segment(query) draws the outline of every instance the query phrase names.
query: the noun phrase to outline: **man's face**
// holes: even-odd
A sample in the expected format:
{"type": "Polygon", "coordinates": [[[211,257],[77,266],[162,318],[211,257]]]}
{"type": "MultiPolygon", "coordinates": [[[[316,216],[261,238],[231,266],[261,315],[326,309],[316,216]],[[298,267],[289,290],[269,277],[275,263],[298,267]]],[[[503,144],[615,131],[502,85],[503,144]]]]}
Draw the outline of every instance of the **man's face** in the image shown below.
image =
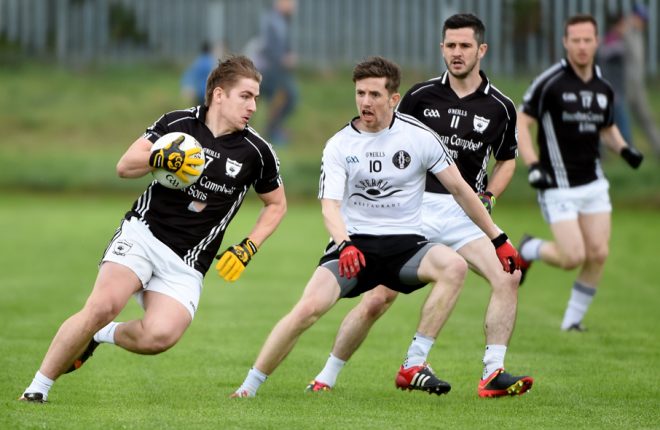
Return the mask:
{"type": "Polygon", "coordinates": [[[389,126],[391,122],[394,108],[399,99],[399,93],[390,94],[385,87],[386,83],[386,77],[379,78],[367,78],[360,80],[355,83],[356,97],[356,103],[361,123],[366,130],[370,132],[377,132],[389,126]]]}
{"type": "Polygon", "coordinates": [[[581,22],[567,27],[567,33],[563,40],[564,47],[566,50],[568,60],[574,65],[582,68],[591,67],[598,47],[598,38],[596,34],[596,30],[593,24],[589,22],[581,22]]]}
{"type": "Polygon", "coordinates": [[[226,121],[227,125],[231,130],[236,131],[244,129],[253,114],[256,110],[256,101],[259,94],[259,83],[253,79],[247,78],[241,78],[236,85],[228,91],[221,90],[219,104],[219,112],[222,119],[226,121]]]}
{"type": "MultiPolygon", "coordinates": [[[[487,48],[485,44],[479,45],[474,35],[474,29],[467,27],[458,29],[447,29],[441,46],[443,57],[449,73],[453,76],[460,79],[465,78],[475,71],[475,67],[479,61],[480,57],[484,55],[487,48]]],[[[477,67],[476,72],[479,72],[477,67]]]]}

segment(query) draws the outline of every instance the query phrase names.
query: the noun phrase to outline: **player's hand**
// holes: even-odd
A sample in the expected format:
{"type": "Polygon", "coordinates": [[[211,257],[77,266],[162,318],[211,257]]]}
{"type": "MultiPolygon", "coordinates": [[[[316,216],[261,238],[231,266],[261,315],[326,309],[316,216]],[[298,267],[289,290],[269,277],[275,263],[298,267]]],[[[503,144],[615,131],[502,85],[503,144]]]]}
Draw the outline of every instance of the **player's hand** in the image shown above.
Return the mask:
{"type": "Polygon", "coordinates": [[[511,274],[516,270],[520,268],[520,257],[514,246],[508,241],[508,236],[504,233],[502,233],[498,236],[491,240],[495,248],[497,256],[501,263],[504,271],[506,271],[511,274]]]}
{"type": "Polygon", "coordinates": [[[536,162],[529,166],[528,181],[531,186],[537,189],[545,189],[550,188],[554,186],[554,181],[551,175],[541,167],[540,163],[536,162]]]}
{"type": "Polygon", "coordinates": [[[633,168],[636,169],[640,166],[642,162],[644,157],[642,153],[635,148],[630,146],[627,146],[622,149],[620,153],[621,157],[633,168]]]}
{"type": "Polygon", "coordinates": [[[248,238],[246,238],[240,243],[230,247],[221,255],[215,257],[219,260],[216,266],[219,276],[230,282],[236,281],[242,273],[254,254],[258,251],[256,244],[248,238]]]}
{"type": "Polygon", "coordinates": [[[339,272],[340,276],[349,279],[357,276],[362,267],[366,266],[365,258],[362,252],[349,241],[344,241],[338,246],[339,254],[339,272]]]}
{"type": "Polygon", "coordinates": [[[494,208],[496,203],[496,199],[494,195],[490,192],[489,191],[485,191],[485,192],[478,193],[478,195],[482,203],[490,215],[492,213],[492,209],[494,208]]]}
{"type": "Polygon", "coordinates": [[[189,180],[186,174],[197,176],[201,173],[193,167],[198,166],[204,163],[202,159],[191,157],[201,152],[201,149],[197,147],[186,150],[180,149],[180,144],[186,139],[182,134],[169,144],[158,150],[152,152],[149,159],[149,164],[151,167],[164,169],[173,173],[184,183],[188,183],[189,180]]]}

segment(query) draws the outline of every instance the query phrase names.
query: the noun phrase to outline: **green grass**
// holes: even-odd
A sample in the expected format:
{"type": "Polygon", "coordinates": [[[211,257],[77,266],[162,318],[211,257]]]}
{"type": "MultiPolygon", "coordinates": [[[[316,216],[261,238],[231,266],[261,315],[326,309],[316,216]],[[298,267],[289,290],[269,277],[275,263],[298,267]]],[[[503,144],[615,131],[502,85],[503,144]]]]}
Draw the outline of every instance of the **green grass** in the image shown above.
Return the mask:
{"type": "MultiPolygon", "coordinates": [[[[93,191],[101,189],[117,192],[138,192],[146,181],[123,181],[117,178],[114,167],[121,154],[162,113],[187,106],[179,93],[179,70],[171,66],[130,66],[71,72],[63,69],[34,64],[25,64],[20,66],[0,68],[0,78],[5,96],[0,98],[0,160],[4,161],[0,174],[0,188],[60,191],[93,191]]],[[[321,152],[326,140],[356,113],[349,70],[321,74],[308,72],[300,73],[300,104],[289,124],[293,140],[290,146],[277,149],[282,162],[282,172],[290,198],[307,198],[316,196],[321,152]]],[[[613,198],[624,202],[660,207],[660,178],[658,161],[653,158],[639,131],[634,130],[640,147],[647,155],[647,159],[638,171],[633,172],[618,156],[609,156],[605,163],[605,169],[614,186],[613,198]]],[[[527,77],[493,77],[493,82],[517,104],[531,79],[527,77]]],[[[506,198],[523,202],[534,199],[534,194],[527,184],[525,168],[520,164],[506,198]]],[[[650,99],[660,122],[660,80],[650,86],[650,99]]],[[[400,91],[405,92],[415,81],[427,79],[428,75],[406,71],[400,91]]],[[[260,131],[264,122],[266,103],[261,102],[252,124],[260,131]]]]}
{"type": "MultiPolygon", "coordinates": [[[[470,274],[458,304],[429,357],[437,372],[454,385],[451,394],[441,397],[395,391],[393,379],[414,331],[426,290],[401,298],[375,326],[372,333],[344,370],[335,391],[317,396],[302,393],[306,384],[323,366],[340,320],[356,301],[343,300],[304,335],[295,349],[261,389],[256,399],[230,400],[227,396],[240,384],[270,329],[295,303],[314,268],[327,237],[317,203],[293,203],[279,230],[265,245],[237,284],[225,284],[212,271],[208,273],[199,311],[188,332],[174,349],[157,356],[140,356],[103,344],[84,368],[57,381],[46,405],[23,404],[15,400],[32,378],[59,323],[82,306],[94,281],[98,258],[135,195],[4,193],[1,198],[0,222],[3,227],[0,300],[0,428],[92,429],[97,428],[246,428],[253,429],[312,428],[370,429],[413,428],[660,428],[658,366],[660,358],[657,310],[660,304],[657,286],[657,245],[660,241],[660,219],[656,210],[615,208],[611,252],[600,290],[585,321],[591,331],[581,334],[560,332],[558,328],[574,274],[536,264],[521,291],[518,321],[506,364],[515,373],[528,373],[536,378],[534,390],[520,398],[486,400],[475,397],[483,350],[482,322],[489,292],[485,282],[470,274]]],[[[501,203],[495,214],[496,221],[515,239],[525,231],[548,234],[535,205],[501,203]]],[[[257,217],[258,205],[248,201],[230,228],[224,245],[241,239],[257,217]]],[[[120,317],[124,320],[141,316],[140,308],[132,301],[120,317]]]]}

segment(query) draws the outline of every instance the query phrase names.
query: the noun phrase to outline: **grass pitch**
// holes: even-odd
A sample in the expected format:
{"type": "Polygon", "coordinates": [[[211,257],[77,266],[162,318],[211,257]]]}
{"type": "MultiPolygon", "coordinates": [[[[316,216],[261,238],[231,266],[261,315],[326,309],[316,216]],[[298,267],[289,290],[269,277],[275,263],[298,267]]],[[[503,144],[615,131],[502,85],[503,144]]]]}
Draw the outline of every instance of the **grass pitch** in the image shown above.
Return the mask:
{"type": "MultiPolygon", "coordinates": [[[[316,396],[303,393],[304,387],[323,366],[340,321],[356,301],[343,300],[303,336],[294,350],[253,399],[228,399],[228,395],[241,383],[271,328],[297,301],[327,239],[317,203],[292,204],[280,229],[265,245],[237,284],[225,284],[212,270],[208,273],[199,313],[178,346],[159,356],[139,356],[105,344],[98,348],[93,358],[79,371],[58,379],[45,406],[15,401],[32,378],[59,324],[83,305],[94,281],[98,259],[134,196],[37,194],[29,195],[4,193],[0,206],[0,222],[3,227],[0,316],[0,428],[55,428],[60,429],[128,428],[145,429],[234,428],[243,429],[306,428],[378,429],[401,428],[658,428],[660,341],[658,333],[657,246],[660,241],[660,219],[656,210],[614,208],[611,251],[601,288],[584,323],[591,329],[586,333],[562,333],[558,329],[574,275],[536,264],[520,292],[518,322],[505,364],[513,373],[533,375],[536,386],[521,398],[479,399],[476,394],[483,350],[483,316],[490,291],[484,281],[470,274],[456,308],[431,353],[430,360],[440,377],[453,383],[451,394],[440,397],[394,390],[394,376],[414,332],[426,290],[402,297],[376,325],[366,342],[346,366],[334,391],[316,396]]],[[[535,205],[509,205],[502,200],[493,217],[515,239],[525,232],[548,234],[535,205]]],[[[224,246],[242,238],[257,217],[258,205],[248,202],[230,228],[224,246]]],[[[122,314],[120,320],[140,317],[140,308],[132,301],[122,314]]]]}

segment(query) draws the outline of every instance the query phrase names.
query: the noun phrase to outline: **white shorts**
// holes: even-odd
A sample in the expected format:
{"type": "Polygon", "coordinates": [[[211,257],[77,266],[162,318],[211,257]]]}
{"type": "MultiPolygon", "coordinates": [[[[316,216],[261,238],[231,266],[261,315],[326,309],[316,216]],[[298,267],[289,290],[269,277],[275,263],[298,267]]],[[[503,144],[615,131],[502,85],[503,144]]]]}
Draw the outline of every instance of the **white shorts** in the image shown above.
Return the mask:
{"type": "Polygon", "coordinates": [[[612,207],[609,195],[609,182],[605,179],[599,179],[588,184],[569,188],[554,188],[538,192],[538,201],[545,221],[550,224],[568,220],[576,220],[579,214],[609,213],[612,211],[612,207]]]}
{"type": "Polygon", "coordinates": [[[468,243],[485,236],[485,234],[467,215],[460,206],[450,194],[442,194],[425,192],[423,197],[422,214],[422,233],[432,242],[444,244],[456,251],[468,243]]]}
{"type": "Polygon", "coordinates": [[[162,242],[155,238],[147,226],[135,217],[128,221],[124,219],[104,254],[102,261],[109,261],[123,265],[131,269],[138,277],[142,284],[142,289],[135,296],[140,305],[144,307],[143,297],[144,291],[155,291],[166,295],[180,302],[189,312],[193,319],[199,303],[202,288],[203,276],[200,272],[185,264],[181,258],[162,242]]]}

